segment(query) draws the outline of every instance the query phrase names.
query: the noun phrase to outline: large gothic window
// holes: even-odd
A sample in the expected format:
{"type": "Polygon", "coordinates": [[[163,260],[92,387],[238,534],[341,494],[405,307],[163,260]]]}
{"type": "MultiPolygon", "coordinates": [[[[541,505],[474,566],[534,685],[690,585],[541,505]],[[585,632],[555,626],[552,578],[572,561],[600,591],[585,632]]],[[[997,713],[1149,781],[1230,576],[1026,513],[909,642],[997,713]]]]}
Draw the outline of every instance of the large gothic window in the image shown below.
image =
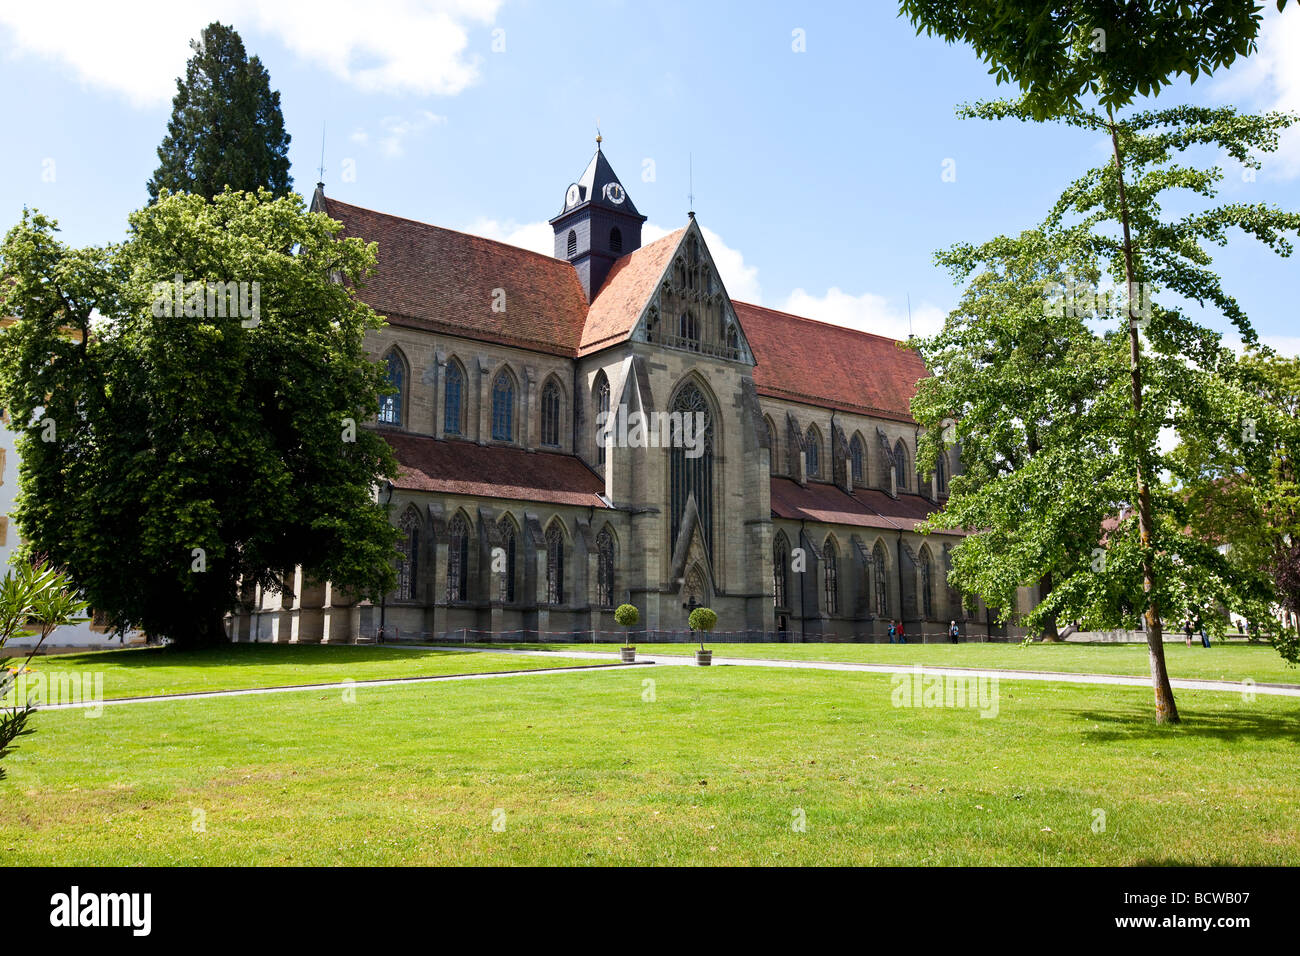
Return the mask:
{"type": "Polygon", "coordinates": [[[597,564],[597,603],[599,607],[605,608],[614,607],[615,581],[615,557],[613,537],[608,527],[604,527],[596,538],[597,564]]]}
{"type": "Polygon", "coordinates": [[[700,332],[698,320],[693,310],[688,309],[682,312],[679,318],[679,337],[683,340],[681,344],[692,350],[698,351],[700,342],[700,332]]]}
{"type": "Polygon", "coordinates": [[[513,524],[508,517],[503,517],[499,523],[501,546],[504,558],[504,566],[500,569],[499,586],[499,599],[504,603],[513,603],[516,599],[516,584],[517,538],[513,524]]]}
{"type": "Polygon", "coordinates": [[[451,523],[449,530],[449,543],[447,567],[447,600],[450,602],[467,600],[469,532],[468,522],[458,513],[451,523]]]}
{"type": "Polygon", "coordinates": [[[553,380],[548,382],[543,390],[541,409],[541,444],[551,446],[556,446],[560,445],[561,395],[559,387],[553,380]]]}
{"type": "Polygon", "coordinates": [[[788,595],[789,547],[784,533],[778,531],[773,550],[773,584],[774,604],[775,608],[787,608],[788,595]]]}
{"type": "Polygon", "coordinates": [[[400,555],[398,570],[398,583],[397,596],[398,600],[414,600],[417,592],[419,549],[419,529],[420,521],[418,513],[414,508],[408,508],[399,521],[399,529],[402,535],[398,543],[400,555]]]}
{"type": "Polygon", "coordinates": [[[941,495],[947,493],[948,481],[948,473],[946,451],[941,449],[937,458],[936,465],[936,480],[937,492],[941,495]]]}
{"type": "Polygon", "coordinates": [[[815,426],[810,425],[806,433],[806,461],[807,477],[811,478],[818,477],[820,473],[820,456],[821,452],[819,435],[815,426]]]}
{"type": "Polygon", "coordinates": [[[672,545],[675,549],[689,497],[694,496],[700,520],[700,530],[709,554],[713,555],[712,490],[714,444],[713,427],[707,401],[695,383],[688,383],[678,392],[671,405],[670,411],[684,416],[702,412],[704,425],[703,436],[696,435],[698,441],[703,441],[703,452],[695,457],[688,457],[679,440],[670,451],[670,486],[672,545]]]}
{"type": "Polygon", "coordinates": [[[779,460],[778,455],[777,435],[775,426],[770,418],[764,418],[767,433],[768,443],[769,473],[775,473],[777,469],[777,464],[779,460]]]}
{"type": "Polygon", "coordinates": [[[464,380],[464,373],[459,364],[453,361],[448,363],[444,391],[444,434],[462,435],[464,380]]]}
{"type": "Polygon", "coordinates": [[[875,599],[875,613],[877,617],[884,618],[888,615],[886,580],[886,561],[884,549],[882,543],[878,541],[873,550],[873,568],[875,599]]]}
{"type": "Polygon", "coordinates": [[[833,540],[828,538],[824,548],[824,576],[825,606],[827,615],[835,615],[839,613],[838,564],[838,558],[836,546],[833,540]]]}
{"type": "Polygon", "coordinates": [[[852,479],[855,486],[865,484],[865,470],[864,466],[865,450],[861,437],[855,433],[850,445],[850,454],[852,470],[852,479]]]}
{"type": "Polygon", "coordinates": [[[512,378],[503,368],[494,379],[493,394],[492,440],[507,441],[513,440],[514,387],[512,378]]]}
{"type": "Polygon", "coordinates": [[[921,589],[922,603],[922,616],[928,619],[933,617],[932,559],[928,547],[923,547],[920,556],[921,589]]]}
{"type": "Polygon", "coordinates": [[[405,373],[405,364],[397,349],[391,349],[384,360],[386,380],[397,390],[393,393],[382,396],[380,400],[378,419],[380,423],[398,426],[402,425],[402,416],[405,373]]]}
{"type": "Polygon", "coordinates": [[[564,601],[564,534],[558,521],[553,521],[546,533],[547,565],[547,601],[553,605],[561,605],[564,601]]]}
{"type": "Polygon", "coordinates": [[[910,461],[907,449],[900,438],[895,447],[895,455],[894,466],[897,491],[901,493],[909,490],[908,476],[910,468],[910,461]]]}
{"type": "Polygon", "coordinates": [[[610,386],[608,380],[603,371],[598,374],[594,391],[597,431],[597,462],[602,465],[606,462],[607,448],[606,441],[600,440],[607,437],[601,434],[600,425],[602,421],[608,422],[608,417],[610,410],[610,386]]]}

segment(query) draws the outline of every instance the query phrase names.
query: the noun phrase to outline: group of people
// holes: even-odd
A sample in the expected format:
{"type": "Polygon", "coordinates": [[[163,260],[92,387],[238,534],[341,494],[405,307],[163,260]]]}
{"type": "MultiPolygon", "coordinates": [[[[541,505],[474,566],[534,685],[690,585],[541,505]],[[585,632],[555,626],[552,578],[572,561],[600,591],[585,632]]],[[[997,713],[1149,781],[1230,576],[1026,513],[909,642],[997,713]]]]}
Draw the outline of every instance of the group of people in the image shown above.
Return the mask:
{"type": "MultiPolygon", "coordinates": [[[[889,643],[907,643],[904,627],[902,621],[891,620],[888,630],[889,643]]],[[[948,630],[948,635],[952,643],[959,643],[960,637],[960,627],[954,619],[950,624],[948,630]]]]}
{"type": "Polygon", "coordinates": [[[1211,646],[1203,620],[1198,617],[1194,622],[1191,618],[1185,619],[1184,628],[1187,646],[1191,648],[1193,632],[1198,630],[1204,648],[1210,648],[1211,646]]]}

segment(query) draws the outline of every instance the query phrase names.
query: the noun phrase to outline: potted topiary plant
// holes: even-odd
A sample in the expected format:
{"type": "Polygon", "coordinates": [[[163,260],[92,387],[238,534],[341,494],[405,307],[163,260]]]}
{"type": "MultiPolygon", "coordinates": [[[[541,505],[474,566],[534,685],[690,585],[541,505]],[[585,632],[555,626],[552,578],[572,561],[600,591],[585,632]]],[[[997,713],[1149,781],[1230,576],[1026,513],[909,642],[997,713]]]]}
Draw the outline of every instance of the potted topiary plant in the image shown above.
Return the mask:
{"type": "MultiPolygon", "coordinates": [[[[693,632],[700,632],[701,635],[711,631],[717,622],[717,613],[707,607],[697,607],[691,613],[688,619],[688,624],[693,632]]],[[[700,666],[709,666],[711,662],[711,649],[705,649],[702,636],[700,636],[700,649],[696,653],[696,663],[700,666]]]]}
{"type": "MultiPolygon", "coordinates": [[[[622,604],[615,610],[614,617],[616,622],[625,628],[631,628],[639,622],[639,610],[632,604],[622,604]]],[[[636,648],[625,638],[625,642],[621,650],[621,658],[623,663],[634,663],[636,648]]]]}

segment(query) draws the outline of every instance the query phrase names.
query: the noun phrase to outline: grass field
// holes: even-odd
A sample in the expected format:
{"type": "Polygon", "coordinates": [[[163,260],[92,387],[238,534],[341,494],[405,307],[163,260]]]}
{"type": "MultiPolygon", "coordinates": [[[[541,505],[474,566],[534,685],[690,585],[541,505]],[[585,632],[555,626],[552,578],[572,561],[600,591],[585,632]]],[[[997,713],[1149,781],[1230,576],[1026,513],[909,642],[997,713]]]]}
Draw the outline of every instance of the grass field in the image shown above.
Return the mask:
{"type": "MultiPolygon", "coordinates": [[[[52,680],[54,674],[102,674],[104,699],[141,696],[357,680],[478,673],[563,666],[586,666],[602,662],[417,649],[370,646],[262,644],[237,644],[198,651],[179,652],[169,648],[145,648],[34,657],[30,666],[35,675],[44,673],[52,680]]],[[[22,663],[11,658],[11,667],[22,663]]]]}
{"type": "MultiPolygon", "coordinates": [[[[1027,646],[993,643],[932,644],[772,643],[705,643],[719,657],[807,660],[885,664],[932,664],[938,666],[981,667],[1083,673],[1123,674],[1144,677],[1150,675],[1146,645],[1096,644],[1036,644],[1027,646]]],[[[1287,664],[1270,645],[1216,644],[1210,649],[1201,648],[1198,640],[1191,649],[1182,643],[1165,645],[1167,665],[1172,677],[1239,681],[1248,677],[1257,682],[1300,684],[1300,668],[1287,664]]],[[[618,644],[469,644],[474,647],[545,649],[561,654],[567,650],[617,652],[618,644]]],[[[685,643],[644,643],[637,646],[645,654],[691,655],[696,645],[685,643]]]]}
{"type": "MultiPolygon", "coordinates": [[[[338,690],[113,706],[93,720],[76,711],[40,712],[0,785],[0,861],[6,864],[153,864],[1300,864],[1300,753],[1295,699],[1180,691],[1183,726],[1154,726],[1148,689],[1001,681],[998,716],[988,720],[972,709],[893,707],[889,675],[738,668],[639,668],[357,689],[352,704],[338,690]]],[[[191,678],[178,673],[162,682],[173,688],[191,678]]],[[[210,670],[231,677],[238,664],[210,670]]]]}

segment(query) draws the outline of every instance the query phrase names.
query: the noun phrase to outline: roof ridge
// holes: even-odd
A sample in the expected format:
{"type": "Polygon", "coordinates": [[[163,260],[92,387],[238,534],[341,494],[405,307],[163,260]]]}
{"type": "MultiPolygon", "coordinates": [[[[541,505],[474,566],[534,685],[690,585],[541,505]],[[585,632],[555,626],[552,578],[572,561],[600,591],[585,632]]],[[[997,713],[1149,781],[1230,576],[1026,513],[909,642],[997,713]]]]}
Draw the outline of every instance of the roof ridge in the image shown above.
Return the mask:
{"type": "Polygon", "coordinates": [[[455,229],[395,214],[360,206],[327,196],[326,203],[335,203],[363,212],[409,223],[431,229],[463,236],[516,252],[522,252],[549,262],[570,265],[566,260],[532,250],[527,248],[462,230],[455,229]]]}
{"type": "Polygon", "coordinates": [[[907,340],[899,339],[842,325],[792,313],[753,303],[732,299],[733,306],[738,305],[748,308],[757,309],[784,317],[823,326],[827,326],[844,331],[897,344],[902,344],[907,340]]]}

